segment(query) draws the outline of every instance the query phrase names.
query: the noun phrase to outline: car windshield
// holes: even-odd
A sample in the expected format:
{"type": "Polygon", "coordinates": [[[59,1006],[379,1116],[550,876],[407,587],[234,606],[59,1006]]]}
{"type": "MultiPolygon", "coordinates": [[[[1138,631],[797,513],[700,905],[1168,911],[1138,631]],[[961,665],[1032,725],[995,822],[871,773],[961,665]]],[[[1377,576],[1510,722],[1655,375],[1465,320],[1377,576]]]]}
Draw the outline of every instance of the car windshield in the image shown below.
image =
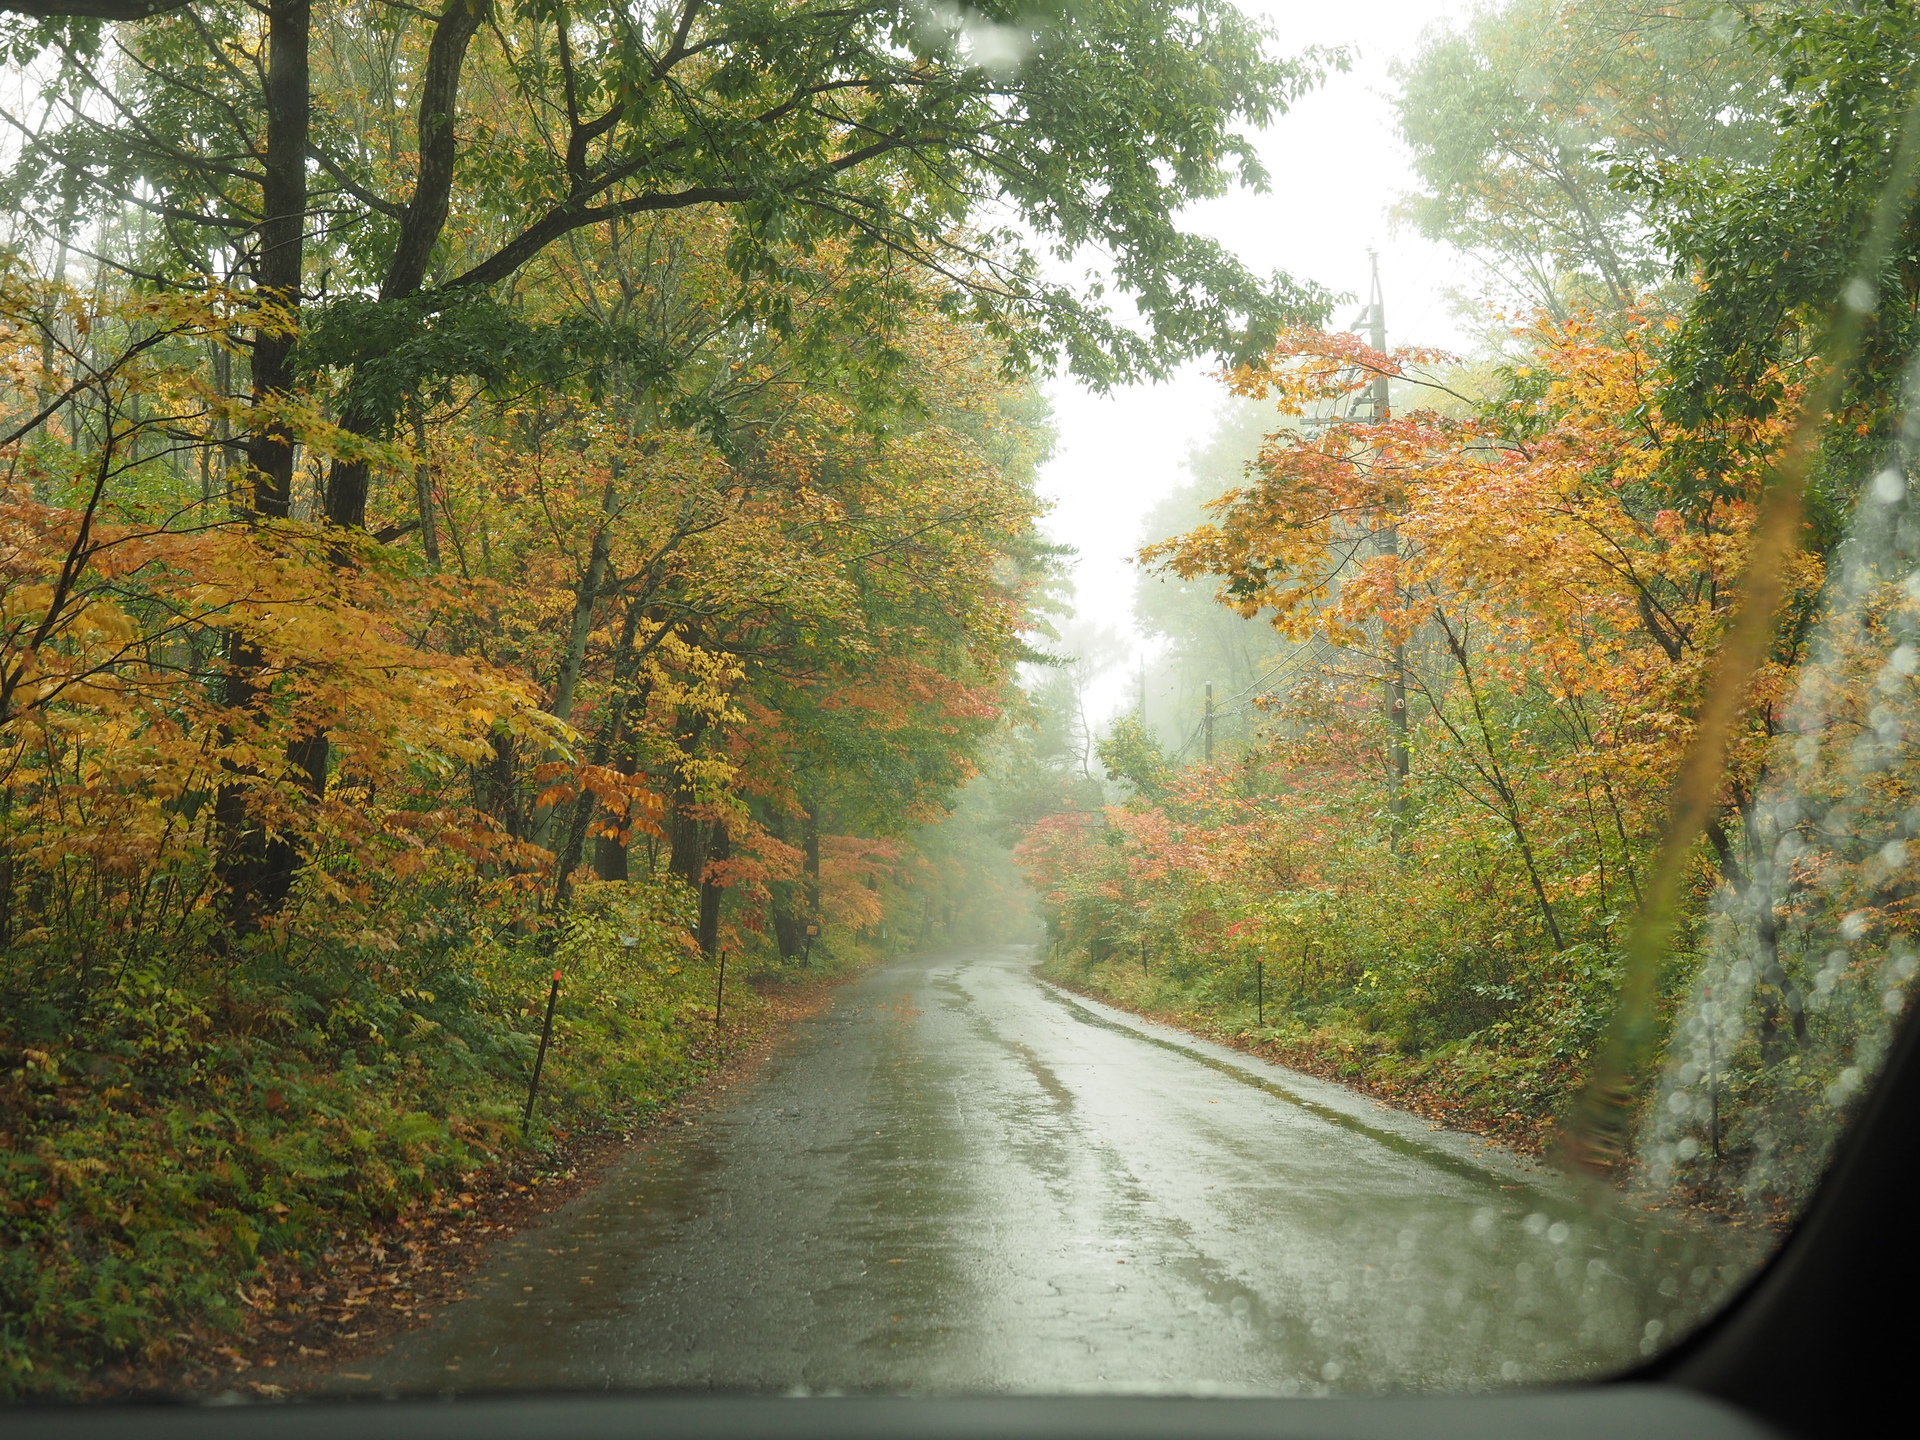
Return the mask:
{"type": "Polygon", "coordinates": [[[1920,13],[1914,0],[1729,5],[1713,0],[1387,0],[1359,12],[1232,0],[0,0],[0,1399],[273,1399],[512,1390],[1313,1395],[1486,1389],[1618,1376],[1695,1332],[1758,1272],[1804,1210],[1891,1045],[1920,969],[1920,440],[1920,13]]]}

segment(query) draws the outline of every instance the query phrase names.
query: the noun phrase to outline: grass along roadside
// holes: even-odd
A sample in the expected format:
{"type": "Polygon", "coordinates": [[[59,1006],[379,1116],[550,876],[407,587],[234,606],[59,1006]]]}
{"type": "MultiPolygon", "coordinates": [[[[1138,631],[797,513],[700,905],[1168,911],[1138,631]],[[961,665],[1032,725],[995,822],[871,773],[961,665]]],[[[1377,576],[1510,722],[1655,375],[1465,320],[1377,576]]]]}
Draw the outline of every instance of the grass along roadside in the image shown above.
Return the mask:
{"type": "Polygon", "coordinates": [[[1517,1053],[1458,1041],[1422,1054],[1406,1054],[1384,1035],[1333,1015],[1309,1024],[1272,1005],[1262,1025],[1255,1003],[1204,1004],[1172,978],[1126,966],[1064,963],[1057,952],[1044,961],[1039,972],[1054,984],[1147,1019],[1351,1088],[1446,1127],[1490,1139],[1524,1154],[1541,1155],[1551,1143],[1556,1115],[1574,1093],[1584,1073],[1575,1060],[1517,1053]]]}
{"type": "Polygon", "coordinates": [[[749,1080],[791,1027],[830,1004],[836,991],[869,962],[855,960],[800,973],[761,972],[730,996],[721,1027],[698,1046],[698,1077],[633,1127],[549,1132],[543,1149],[510,1156],[466,1178],[467,1185],[358,1235],[340,1239],[319,1271],[270,1271],[248,1292],[250,1314],[240,1343],[215,1347],[174,1379],[176,1387],[205,1395],[236,1391],[265,1399],[302,1394],[372,1354],[465,1296],[465,1284],[485,1263],[495,1245],[533,1226],[601,1181],[607,1169],[634,1148],[645,1146],[749,1080]]]}
{"type": "Polygon", "coordinates": [[[0,1010],[0,1394],[47,1397],[204,1389],[237,1370],[274,1369],[317,1337],[350,1332],[381,1290],[397,1324],[430,1307],[460,1267],[447,1258],[534,1213],[555,1185],[591,1172],[596,1148],[648,1124],[781,1018],[779,968],[736,956],[728,965],[728,1025],[715,1037],[715,971],[685,941],[689,894],[663,882],[600,887],[554,944],[513,933],[470,932],[396,951],[263,945],[213,970],[130,956],[110,988],[63,1003],[9,997],[0,1010]],[[519,1133],[526,1083],[555,966],[565,975],[532,1134],[519,1133]]]}
{"type": "MultiPolygon", "coordinates": [[[[1546,1053],[1497,1049],[1470,1039],[1447,1042],[1423,1053],[1406,1054],[1389,1035],[1369,1030],[1335,1011],[1310,1024],[1271,1004],[1267,1024],[1260,1023],[1257,1003],[1209,1002],[1204,990],[1175,976],[1144,974],[1132,967],[1064,963],[1057,952],[1042,963],[1038,973],[1059,987],[1151,1021],[1343,1086],[1448,1129],[1491,1141],[1524,1155],[1546,1158],[1554,1143],[1556,1127],[1585,1082],[1584,1056],[1558,1057],[1546,1053]]],[[[1697,1220],[1785,1235],[1796,1214],[1782,1203],[1750,1208],[1729,1203],[1726,1194],[1708,1185],[1684,1182],[1658,1191],[1642,1187],[1642,1176],[1629,1167],[1614,1177],[1642,1205],[1680,1208],[1697,1220]]]]}

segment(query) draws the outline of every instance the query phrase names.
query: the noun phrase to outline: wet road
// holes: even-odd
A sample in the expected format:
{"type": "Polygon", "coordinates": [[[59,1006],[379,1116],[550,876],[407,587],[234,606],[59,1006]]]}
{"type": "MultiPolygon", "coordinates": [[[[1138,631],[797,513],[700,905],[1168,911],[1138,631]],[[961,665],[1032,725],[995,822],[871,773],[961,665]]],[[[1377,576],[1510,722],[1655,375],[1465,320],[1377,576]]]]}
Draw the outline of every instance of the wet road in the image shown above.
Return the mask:
{"type": "Polygon", "coordinates": [[[1481,1386],[1615,1369],[1681,1329],[1745,1267],[1709,1236],[1624,1209],[1600,1214],[1553,1174],[1355,1095],[1064,994],[1036,980],[1024,946],[917,956],[869,973],[798,1030],[753,1082],[693,1123],[620,1163],[604,1184],[503,1249],[465,1300],[333,1389],[405,1391],[510,1387],[681,1387],[802,1391],[1105,1390],[1284,1393],[1481,1386]]]}

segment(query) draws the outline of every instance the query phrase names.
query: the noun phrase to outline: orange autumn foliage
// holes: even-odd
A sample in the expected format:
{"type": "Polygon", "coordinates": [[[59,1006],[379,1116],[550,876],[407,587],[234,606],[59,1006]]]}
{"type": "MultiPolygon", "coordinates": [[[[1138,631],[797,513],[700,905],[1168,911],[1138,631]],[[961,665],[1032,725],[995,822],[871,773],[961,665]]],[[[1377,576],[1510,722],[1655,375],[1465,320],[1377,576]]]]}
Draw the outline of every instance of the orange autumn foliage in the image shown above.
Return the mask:
{"type": "MultiPolygon", "coordinates": [[[[1221,603],[1273,624],[1301,657],[1258,702],[1269,722],[1242,752],[1173,773],[1144,732],[1117,731],[1102,756],[1136,791],[1124,806],[1035,828],[1022,857],[1050,903],[1058,971],[1138,1004],[1240,1014],[1252,1004],[1255,961],[1298,1056],[1379,1055],[1340,1073],[1368,1074],[1416,1055],[1430,1092],[1528,1137],[1569,1092],[1609,1010],[1620,922],[1632,913],[1714,647],[1729,616],[1766,467],[1785,437],[1777,420],[1700,436],[1665,414],[1660,365],[1671,322],[1650,311],[1617,322],[1536,320],[1488,397],[1470,403],[1447,389],[1446,357],[1423,351],[1375,352],[1352,337],[1296,332],[1264,363],[1222,377],[1236,394],[1273,401],[1285,421],[1201,527],[1146,547],[1142,558],[1186,579],[1216,577],[1221,603]],[[1374,380],[1391,380],[1395,412],[1371,414],[1374,380]],[[1708,451],[1728,458],[1712,476],[1687,468],[1708,451]]],[[[1744,840],[1800,657],[1792,629],[1757,681],[1696,889],[1703,902],[1722,873],[1745,874],[1744,840]]],[[[1789,580],[1795,614],[1808,614],[1824,578],[1820,557],[1802,553],[1789,580]]]]}

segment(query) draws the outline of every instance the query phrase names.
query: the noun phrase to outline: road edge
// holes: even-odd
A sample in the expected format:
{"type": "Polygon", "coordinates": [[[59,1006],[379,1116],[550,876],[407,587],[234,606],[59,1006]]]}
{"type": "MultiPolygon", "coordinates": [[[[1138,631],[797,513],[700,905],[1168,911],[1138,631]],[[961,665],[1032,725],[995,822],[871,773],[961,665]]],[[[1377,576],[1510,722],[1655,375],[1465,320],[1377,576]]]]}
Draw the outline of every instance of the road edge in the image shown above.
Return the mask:
{"type": "Polygon", "coordinates": [[[317,1393],[327,1377],[360,1358],[383,1352],[402,1336],[427,1326],[447,1307],[467,1297],[466,1283],[491,1261],[499,1245],[538,1228],[576,1198],[595,1189],[627,1154],[705,1111],[752,1077],[801,1023],[829,1009],[846,986],[892,958],[882,955],[816,976],[785,980],[759,991],[754,1016],[723,1027],[724,1040],[714,1066],[649,1114],[643,1122],[624,1129],[562,1135],[545,1155],[516,1154],[474,1173],[467,1188],[373,1226],[336,1246],[324,1260],[324,1276],[354,1288],[352,1276],[361,1275],[354,1331],[303,1307],[301,1297],[322,1266],[272,1272],[241,1295],[250,1313],[243,1336],[202,1335],[177,1363],[97,1388],[93,1398],[191,1400],[302,1398],[317,1393]],[[402,1279],[413,1304],[394,1304],[402,1279]]]}
{"type": "Polygon", "coordinates": [[[1032,977],[1041,988],[1090,1011],[1104,1022],[1131,1031],[1152,1042],[1186,1052],[1203,1063],[1240,1072],[1267,1088],[1280,1090],[1308,1108],[1332,1110],[1352,1123],[1392,1133],[1395,1137],[1536,1189],[1558,1190],[1572,1185],[1570,1178],[1541,1159],[1477,1131],[1453,1126],[1394,1104],[1358,1086],[1289,1066],[1249,1050],[1170,1022],[1167,1018],[1121,1006],[1040,973],[1036,959],[1032,977]]]}

